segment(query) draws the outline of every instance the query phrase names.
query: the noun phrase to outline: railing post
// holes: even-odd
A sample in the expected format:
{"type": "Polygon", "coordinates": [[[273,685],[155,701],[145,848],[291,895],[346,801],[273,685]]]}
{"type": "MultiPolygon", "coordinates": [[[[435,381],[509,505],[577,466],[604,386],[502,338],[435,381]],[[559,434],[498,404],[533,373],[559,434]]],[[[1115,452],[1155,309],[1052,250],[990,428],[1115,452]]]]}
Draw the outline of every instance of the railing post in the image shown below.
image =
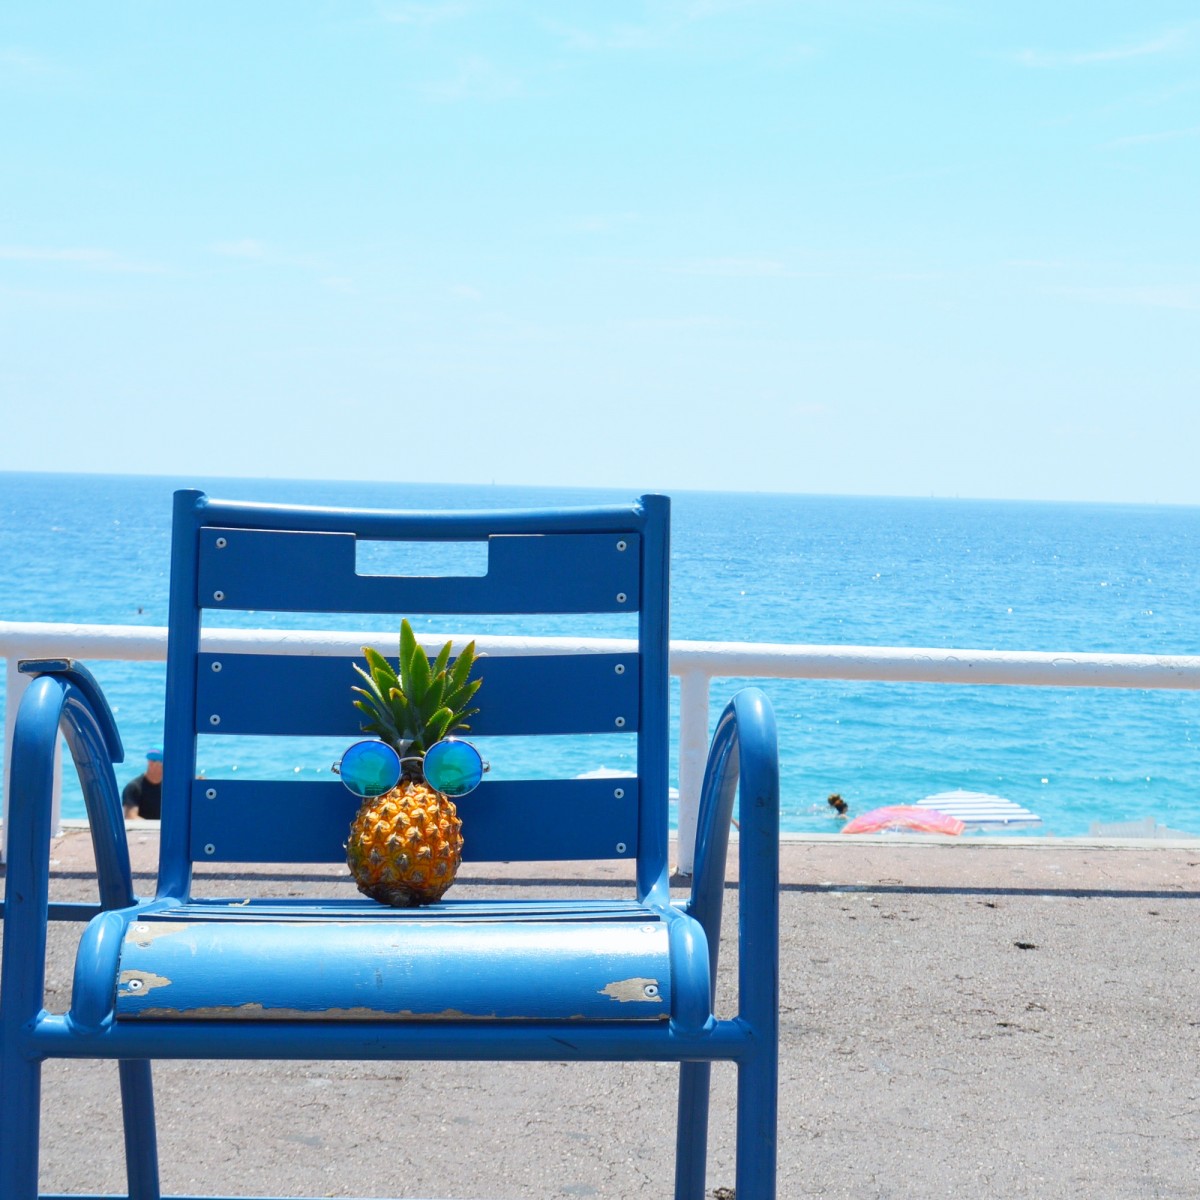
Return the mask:
{"type": "Polygon", "coordinates": [[[678,823],[676,870],[682,875],[692,875],[699,805],[708,748],[708,714],[711,676],[706,669],[679,670],[680,682],[680,727],[678,823]]]}

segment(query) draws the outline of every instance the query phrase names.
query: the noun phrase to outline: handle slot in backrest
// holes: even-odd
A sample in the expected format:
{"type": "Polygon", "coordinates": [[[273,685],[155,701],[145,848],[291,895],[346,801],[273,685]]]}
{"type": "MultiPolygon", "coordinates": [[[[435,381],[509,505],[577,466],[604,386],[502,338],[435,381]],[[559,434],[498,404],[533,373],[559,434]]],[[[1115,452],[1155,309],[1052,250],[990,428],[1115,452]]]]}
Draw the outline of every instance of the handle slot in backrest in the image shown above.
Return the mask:
{"type": "Polygon", "coordinates": [[[591,534],[506,535],[489,537],[487,575],[423,578],[358,575],[354,534],[205,528],[201,529],[197,603],[201,608],[290,612],[465,613],[581,613],[636,612],[640,603],[638,538],[634,535],[591,534]]]}
{"type": "Polygon", "coordinates": [[[488,545],[482,541],[407,541],[358,538],[356,542],[356,573],[366,577],[450,578],[483,577],[488,573],[488,545]]]}

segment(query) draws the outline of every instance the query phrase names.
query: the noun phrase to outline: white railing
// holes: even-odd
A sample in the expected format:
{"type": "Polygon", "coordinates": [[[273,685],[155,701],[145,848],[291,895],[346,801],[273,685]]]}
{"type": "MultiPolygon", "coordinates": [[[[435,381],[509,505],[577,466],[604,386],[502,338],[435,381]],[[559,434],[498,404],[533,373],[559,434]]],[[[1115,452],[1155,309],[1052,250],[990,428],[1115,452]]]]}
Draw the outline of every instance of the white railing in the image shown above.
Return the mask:
{"type": "MultiPolygon", "coordinates": [[[[678,864],[680,872],[690,873],[699,797],[707,751],[710,682],[715,678],[789,678],[962,684],[1200,690],[1200,657],[1081,653],[672,641],[669,670],[680,679],[680,730],[678,864]]],[[[63,657],[117,660],[165,660],[167,628],[0,622],[0,657],[7,659],[4,788],[7,796],[9,752],[17,704],[29,680],[16,669],[20,659],[63,657]]],[[[215,630],[204,633],[203,648],[210,652],[321,655],[357,654],[365,643],[390,653],[395,633],[250,630],[215,630]]],[[[602,639],[478,637],[478,650],[491,655],[511,654],[631,651],[631,642],[602,639]]],[[[448,635],[424,638],[435,647],[448,635]]]]}

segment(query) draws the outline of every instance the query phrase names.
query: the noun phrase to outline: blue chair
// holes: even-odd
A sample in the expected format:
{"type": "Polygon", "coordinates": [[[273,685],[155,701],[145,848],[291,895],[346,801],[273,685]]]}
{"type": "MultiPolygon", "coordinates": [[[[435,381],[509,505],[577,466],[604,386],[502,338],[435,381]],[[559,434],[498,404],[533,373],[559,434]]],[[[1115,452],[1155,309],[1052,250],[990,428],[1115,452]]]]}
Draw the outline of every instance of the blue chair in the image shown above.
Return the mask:
{"type": "Polygon", "coordinates": [[[24,662],[20,669],[34,677],[20,704],[11,763],[10,824],[0,1012],[0,1197],[27,1200],[37,1197],[41,1063],[51,1057],[116,1059],[119,1065],[129,1197],[158,1200],[159,1186],[150,1065],[153,1058],[666,1061],[680,1064],[675,1200],[703,1197],[711,1062],[737,1064],[737,1200],[767,1200],[775,1195],[777,1063],[778,771],[773,717],[767,699],[754,688],[738,692],[717,724],[704,782],[691,897],[671,900],[668,853],[668,499],[647,495],[634,505],[538,511],[403,513],[230,503],[185,490],[175,496],[159,883],[154,899],[135,897],[114,765],[124,756],[111,711],[89,672],[70,660],[24,662]],[[359,736],[350,658],[210,653],[201,649],[201,622],[226,610],[387,614],[390,628],[413,614],[636,613],[636,652],[484,657],[473,738],[620,732],[636,750],[636,771],[622,777],[488,781],[459,802],[468,861],[628,859],[636,881],[625,900],[488,900],[447,898],[420,909],[391,909],[354,894],[334,899],[196,899],[192,892],[193,863],[338,862],[358,800],[334,779],[299,782],[197,779],[197,745],[209,734],[359,736]],[[79,772],[97,856],[100,906],[80,938],[70,1011],[43,1011],[53,752],[61,729],[79,772]],[[465,578],[358,574],[356,541],[485,542],[487,574],[465,578]],[[727,844],[736,793],[739,819],[738,1015],[717,1020],[714,1000],[727,844]]]}

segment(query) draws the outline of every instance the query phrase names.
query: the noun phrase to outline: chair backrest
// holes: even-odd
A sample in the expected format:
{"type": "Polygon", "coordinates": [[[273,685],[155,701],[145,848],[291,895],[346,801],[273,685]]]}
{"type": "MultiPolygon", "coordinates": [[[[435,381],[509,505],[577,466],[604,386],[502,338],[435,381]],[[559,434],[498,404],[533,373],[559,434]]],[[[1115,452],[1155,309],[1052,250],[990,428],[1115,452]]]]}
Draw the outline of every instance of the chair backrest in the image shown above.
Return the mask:
{"type": "Polygon", "coordinates": [[[333,737],[349,743],[362,737],[350,687],[358,681],[350,657],[202,652],[201,625],[221,624],[220,612],[253,612],[255,624],[266,624],[270,613],[378,614],[382,630],[398,630],[401,618],[423,615],[636,613],[636,652],[482,657],[478,663],[480,713],[471,720],[471,738],[616,733],[636,740],[636,774],[617,777],[491,781],[457,802],[463,820],[465,861],[522,861],[610,858],[636,859],[639,893],[662,885],[667,873],[668,771],[668,604],[669,500],[649,495],[628,506],[519,511],[408,513],[235,503],[210,499],[196,490],[175,495],[171,575],[160,895],[187,896],[193,863],[310,863],[339,861],[358,801],[334,778],[298,781],[198,778],[197,744],[210,735],[333,737]],[[485,542],[486,574],[448,577],[360,574],[358,542],[485,542]]]}

